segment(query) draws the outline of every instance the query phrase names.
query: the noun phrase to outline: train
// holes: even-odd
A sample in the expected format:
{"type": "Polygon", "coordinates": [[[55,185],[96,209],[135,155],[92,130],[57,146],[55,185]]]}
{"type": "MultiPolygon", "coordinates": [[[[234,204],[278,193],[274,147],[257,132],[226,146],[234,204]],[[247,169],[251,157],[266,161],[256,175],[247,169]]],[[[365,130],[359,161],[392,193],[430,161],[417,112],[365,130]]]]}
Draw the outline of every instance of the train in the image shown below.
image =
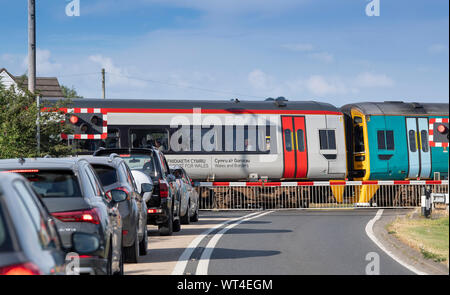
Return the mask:
{"type": "MultiPolygon", "coordinates": [[[[67,120],[74,126],[74,134],[61,135],[80,150],[90,152],[102,147],[111,148],[138,148],[154,146],[164,152],[170,165],[181,165],[195,181],[244,181],[363,180],[448,179],[448,132],[449,103],[415,103],[396,101],[352,103],[339,107],[326,103],[314,101],[289,101],[283,98],[260,101],[243,101],[236,99],[230,101],[115,99],[72,99],[69,106],[62,109],[67,115],[67,120]]],[[[50,106],[60,99],[46,99],[46,103],[50,106]]]]}

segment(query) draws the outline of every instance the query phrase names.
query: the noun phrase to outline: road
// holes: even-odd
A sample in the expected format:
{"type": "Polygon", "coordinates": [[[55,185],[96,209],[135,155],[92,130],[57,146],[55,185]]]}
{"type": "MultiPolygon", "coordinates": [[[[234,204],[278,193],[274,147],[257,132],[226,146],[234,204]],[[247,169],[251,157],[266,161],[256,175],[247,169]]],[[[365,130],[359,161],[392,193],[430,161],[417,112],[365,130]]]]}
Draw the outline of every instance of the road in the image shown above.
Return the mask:
{"type": "Polygon", "coordinates": [[[157,234],[156,227],[149,227],[150,241],[148,255],[140,258],[139,264],[125,264],[125,274],[172,274],[173,272],[185,274],[236,275],[351,275],[366,274],[366,268],[375,256],[379,257],[379,273],[383,275],[407,275],[413,273],[382,251],[368,236],[365,229],[366,225],[376,214],[378,210],[340,210],[318,211],[294,210],[288,211],[242,212],[202,212],[200,222],[182,226],[182,230],[171,237],[161,237],[157,234]],[[210,233],[204,236],[199,236],[209,229],[210,233]]]}

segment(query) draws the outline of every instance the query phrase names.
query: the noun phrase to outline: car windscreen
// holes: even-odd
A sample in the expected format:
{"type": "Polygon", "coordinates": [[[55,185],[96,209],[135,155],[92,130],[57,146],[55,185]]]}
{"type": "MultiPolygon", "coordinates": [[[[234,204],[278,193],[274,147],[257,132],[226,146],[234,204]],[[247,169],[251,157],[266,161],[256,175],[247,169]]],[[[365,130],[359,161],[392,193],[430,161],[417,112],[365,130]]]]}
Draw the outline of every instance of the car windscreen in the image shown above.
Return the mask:
{"type": "Polygon", "coordinates": [[[130,154],[128,155],[121,155],[121,157],[126,163],[129,167],[130,169],[135,170],[141,171],[151,177],[155,177],[157,174],[155,166],[153,159],[150,155],[136,154],[130,154]]]}
{"type": "Polygon", "coordinates": [[[115,168],[110,166],[105,165],[93,164],[93,167],[99,177],[101,182],[104,187],[111,185],[117,182],[118,182],[117,172],[115,168]]]}
{"type": "Polygon", "coordinates": [[[5,252],[9,252],[13,251],[13,249],[11,239],[5,220],[5,218],[1,200],[3,198],[2,193],[0,190],[0,253],[5,252]]]}
{"type": "Polygon", "coordinates": [[[82,197],[82,195],[77,177],[74,174],[72,170],[31,170],[20,172],[32,185],[36,192],[44,198],[65,198],[82,197]]]}

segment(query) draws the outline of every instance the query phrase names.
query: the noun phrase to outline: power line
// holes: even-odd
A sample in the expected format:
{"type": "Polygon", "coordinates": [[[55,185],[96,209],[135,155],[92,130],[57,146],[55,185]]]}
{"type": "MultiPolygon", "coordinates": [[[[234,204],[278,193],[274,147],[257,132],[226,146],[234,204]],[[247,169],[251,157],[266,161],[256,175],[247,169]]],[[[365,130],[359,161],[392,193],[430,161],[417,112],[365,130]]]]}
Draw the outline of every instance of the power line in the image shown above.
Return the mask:
{"type": "Polygon", "coordinates": [[[91,73],[87,73],[73,74],[61,75],[57,75],[55,76],[59,78],[63,77],[67,77],[80,76],[97,75],[101,73],[102,72],[92,72],[91,73]]]}

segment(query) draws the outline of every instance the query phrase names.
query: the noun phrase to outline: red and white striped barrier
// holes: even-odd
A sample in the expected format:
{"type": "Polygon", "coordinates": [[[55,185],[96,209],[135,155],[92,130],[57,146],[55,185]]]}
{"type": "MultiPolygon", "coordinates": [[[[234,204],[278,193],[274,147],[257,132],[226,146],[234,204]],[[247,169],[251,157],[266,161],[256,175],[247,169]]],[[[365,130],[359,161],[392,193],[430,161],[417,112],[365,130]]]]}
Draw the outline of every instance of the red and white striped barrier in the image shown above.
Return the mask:
{"type": "Polygon", "coordinates": [[[429,121],[429,145],[432,147],[448,147],[450,143],[446,142],[434,142],[434,124],[437,123],[449,123],[449,118],[430,118],[429,121]]]}
{"type": "Polygon", "coordinates": [[[309,186],[346,186],[369,185],[448,185],[448,180],[388,180],[384,181],[321,181],[299,182],[199,182],[198,185],[200,187],[286,187],[309,186]]]}

